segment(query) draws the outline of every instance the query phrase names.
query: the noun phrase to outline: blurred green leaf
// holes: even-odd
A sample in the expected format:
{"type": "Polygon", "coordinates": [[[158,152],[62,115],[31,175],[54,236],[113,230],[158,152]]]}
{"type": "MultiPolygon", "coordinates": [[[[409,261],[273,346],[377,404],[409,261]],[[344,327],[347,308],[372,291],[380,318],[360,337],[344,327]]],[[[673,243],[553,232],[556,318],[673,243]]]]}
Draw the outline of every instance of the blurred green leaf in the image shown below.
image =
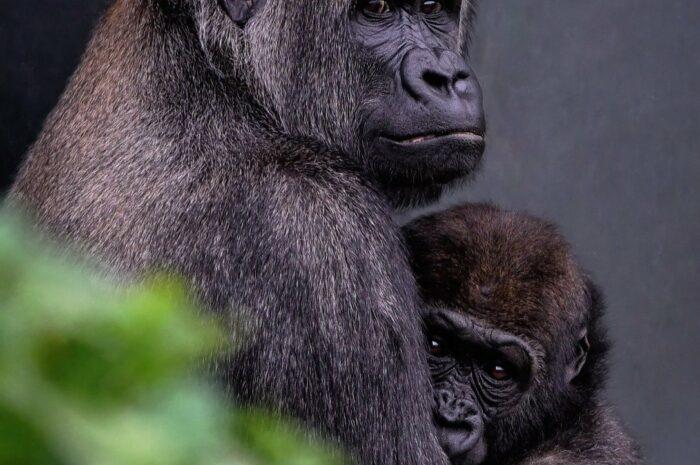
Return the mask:
{"type": "Polygon", "coordinates": [[[310,441],[302,430],[261,412],[239,411],[227,404],[220,392],[196,373],[196,365],[214,351],[226,346],[219,328],[189,307],[187,295],[178,281],[161,277],[128,289],[117,288],[87,267],[71,264],[31,233],[17,216],[0,212],[0,465],[283,465],[314,465],[343,463],[339,455],[324,443],[310,441]]]}

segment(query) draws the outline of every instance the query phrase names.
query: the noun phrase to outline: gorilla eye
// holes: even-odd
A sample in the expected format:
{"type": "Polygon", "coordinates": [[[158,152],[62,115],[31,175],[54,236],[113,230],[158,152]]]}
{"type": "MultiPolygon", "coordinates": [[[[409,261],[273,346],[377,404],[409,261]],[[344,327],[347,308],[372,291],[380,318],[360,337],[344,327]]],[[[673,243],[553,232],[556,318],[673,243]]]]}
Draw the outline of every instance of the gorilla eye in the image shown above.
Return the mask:
{"type": "Polygon", "coordinates": [[[428,15],[439,13],[443,10],[443,5],[441,1],[437,0],[423,0],[420,8],[422,13],[428,15]]]}
{"type": "Polygon", "coordinates": [[[367,13],[376,14],[383,14],[387,13],[391,11],[391,6],[387,0],[364,0],[360,2],[363,12],[367,13]]]}
{"type": "Polygon", "coordinates": [[[442,342],[434,338],[430,338],[432,339],[429,339],[429,348],[430,354],[437,357],[445,355],[446,352],[442,342]]]}
{"type": "Polygon", "coordinates": [[[511,374],[508,368],[504,364],[500,363],[494,363],[487,367],[487,372],[490,377],[498,381],[503,381],[511,379],[511,374]]]}

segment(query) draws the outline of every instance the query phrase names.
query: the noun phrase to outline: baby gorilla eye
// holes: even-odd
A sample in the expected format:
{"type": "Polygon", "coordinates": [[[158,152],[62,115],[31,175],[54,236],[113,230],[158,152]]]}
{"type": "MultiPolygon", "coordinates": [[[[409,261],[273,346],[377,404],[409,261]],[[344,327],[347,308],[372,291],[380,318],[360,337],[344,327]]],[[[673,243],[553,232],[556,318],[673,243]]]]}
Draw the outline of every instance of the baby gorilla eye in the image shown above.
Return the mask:
{"type": "Polygon", "coordinates": [[[441,341],[434,338],[429,338],[429,348],[430,354],[437,357],[443,356],[447,353],[441,341]]]}
{"type": "Polygon", "coordinates": [[[505,381],[511,379],[511,373],[504,363],[494,362],[486,367],[486,371],[490,377],[498,381],[505,381]]]}
{"type": "Polygon", "coordinates": [[[373,14],[383,14],[387,13],[391,11],[391,6],[387,0],[362,0],[358,3],[363,12],[373,14]]]}
{"type": "Polygon", "coordinates": [[[438,0],[424,0],[421,4],[420,10],[424,14],[429,15],[438,13],[443,10],[443,5],[442,1],[438,0]]]}

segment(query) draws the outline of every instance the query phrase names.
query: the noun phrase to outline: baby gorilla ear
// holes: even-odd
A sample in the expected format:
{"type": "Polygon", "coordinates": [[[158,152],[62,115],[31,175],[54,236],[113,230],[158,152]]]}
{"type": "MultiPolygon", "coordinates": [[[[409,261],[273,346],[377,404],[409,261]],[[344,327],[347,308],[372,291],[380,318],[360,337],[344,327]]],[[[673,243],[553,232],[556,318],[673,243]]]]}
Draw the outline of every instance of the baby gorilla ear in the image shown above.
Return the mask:
{"type": "Polygon", "coordinates": [[[264,7],[266,0],[219,0],[219,2],[222,7],[227,13],[234,23],[235,23],[240,27],[244,27],[247,22],[258,12],[264,7]]]}
{"type": "Polygon", "coordinates": [[[567,383],[571,383],[581,372],[586,363],[588,354],[590,349],[590,345],[588,337],[588,330],[585,328],[581,330],[575,349],[575,355],[572,361],[567,368],[566,377],[567,383]]]}

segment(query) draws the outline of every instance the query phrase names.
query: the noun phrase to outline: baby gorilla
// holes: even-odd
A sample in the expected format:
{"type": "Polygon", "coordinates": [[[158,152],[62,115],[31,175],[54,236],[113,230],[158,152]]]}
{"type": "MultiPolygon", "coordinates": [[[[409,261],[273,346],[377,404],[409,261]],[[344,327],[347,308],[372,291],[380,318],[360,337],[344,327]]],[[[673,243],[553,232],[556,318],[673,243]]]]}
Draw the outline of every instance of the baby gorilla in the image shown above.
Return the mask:
{"type": "Polygon", "coordinates": [[[488,205],[468,205],[417,220],[404,229],[414,271],[427,306],[426,327],[435,401],[434,417],[443,447],[455,465],[492,464],[641,464],[636,447],[599,396],[605,376],[605,358],[608,347],[601,323],[603,304],[597,291],[578,267],[566,242],[553,225],[523,214],[504,212],[488,205]]]}

